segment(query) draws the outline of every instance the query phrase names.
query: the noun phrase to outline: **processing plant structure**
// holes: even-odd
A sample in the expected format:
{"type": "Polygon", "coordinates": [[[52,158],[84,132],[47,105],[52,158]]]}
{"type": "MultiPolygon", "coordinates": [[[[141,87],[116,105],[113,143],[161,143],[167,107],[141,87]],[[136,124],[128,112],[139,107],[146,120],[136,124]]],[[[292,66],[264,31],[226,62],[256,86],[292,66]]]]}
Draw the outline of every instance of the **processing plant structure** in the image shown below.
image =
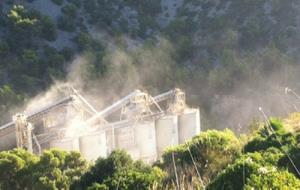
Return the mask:
{"type": "Polygon", "coordinates": [[[79,151],[87,160],[95,160],[99,157],[105,157],[111,152],[116,149],[124,149],[135,159],[141,159],[146,162],[150,163],[158,159],[167,147],[183,143],[200,133],[200,116],[199,109],[191,108],[186,107],[185,94],[181,89],[174,89],[154,97],[143,91],[136,90],[128,95],[102,110],[98,111],[73,88],[71,95],[49,105],[28,115],[22,114],[16,114],[11,122],[0,127],[0,150],[7,150],[15,148],[24,148],[33,153],[40,154],[44,150],[52,148],[59,148],[65,150],[72,150],[79,151]]]}

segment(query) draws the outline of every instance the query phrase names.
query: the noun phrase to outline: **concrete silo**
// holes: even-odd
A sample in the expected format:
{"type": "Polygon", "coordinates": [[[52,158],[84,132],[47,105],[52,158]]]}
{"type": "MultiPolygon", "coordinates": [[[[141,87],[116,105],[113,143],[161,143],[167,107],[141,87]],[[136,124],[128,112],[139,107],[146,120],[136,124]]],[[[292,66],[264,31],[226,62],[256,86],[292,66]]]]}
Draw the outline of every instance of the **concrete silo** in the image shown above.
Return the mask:
{"type": "Polygon", "coordinates": [[[188,140],[192,138],[196,135],[200,133],[200,114],[199,109],[191,109],[189,108],[185,110],[184,111],[180,116],[179,114],[179,131],[178,129],[179,135],[179,144],[184,143],[188,140]]]}
{"type": "Polygon", "coordinates": [[[16,136],[15,132],[14,127],[12,128],[8,128],[1,130],[0,137],[1,141],[0,146],[0,151],[9,150],[17,147],[16,136]]]}
{"type": "Polygon", "coordinates": [[[135,133],[134,132],[135,142],[136,146],[139,148],[140,154],[140,158],[147,162],[151,162],[155,160],[156,160],[157,155],[156,142],[156,137],[155,122],[153,121],[141,121],[134,126],[133,125],[134,129],[135,133]]]}
{"type": "Polygon", "coordinates": [[[93,132],[95,133],[90,133],[83,136],[79,137],[79,143],[80,151],[84,158],[85,158],[88,160],[95,160],[100,157],[106,157],[107,155],[106,137],[105,132],[93,132]]]}
{"type": "Polygon", "coordinates": [[[178,116],[176,115],[169,115],[161,118],[157,119],[155,123],[156,131],[157,153],[158,151],[158,153],[159,158],[163,153],[163,152],[167,147],[175,145],[178,145],[179,140],[177,139],[179,138],[178,133],[178,116]]]}
{"type": "Polygon", "coordinates": [[[124,149],[127,150],[134,147],[135,146],[134,139],[134,131],[132,127],[126,126],[127,127],[123,127],[115,129],[115,130],[114,136],[115,135],[116,148],[120,149],[124,149]]]}
{"type": "MultiPolygon", "coordinates": [[[[138,147],[136,146],[135,141],[134,132],[134,128],[131,126],[126,126],[124,127],[116,128],[114,133],[115,143],[115,148],[112,148],[112,150],[116,148],[116,149],[120,149],[124,150],[135,160],[139,159],[140,157],[140,151],[138,147]]],[[[112,140],[112,137],[111,138],[112,140]]]]}

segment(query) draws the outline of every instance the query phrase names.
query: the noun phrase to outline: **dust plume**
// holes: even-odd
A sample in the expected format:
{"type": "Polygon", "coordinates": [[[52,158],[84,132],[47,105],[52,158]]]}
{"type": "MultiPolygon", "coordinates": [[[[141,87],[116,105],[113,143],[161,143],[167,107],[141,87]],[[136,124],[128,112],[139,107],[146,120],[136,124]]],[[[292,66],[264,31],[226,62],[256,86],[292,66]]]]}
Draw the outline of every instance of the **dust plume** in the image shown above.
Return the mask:
{"type": "MultiPolygon", "coordinates": [[[[184,63],[180,64],[176,63],[173,44],[164,38],[157,38],[151,41],[150,45],[145,42],[134,41],[123,36],[123,43],[128,44],[136,44],[129,47],[124,47],[117,44],[115,39],[97,35],[107,47],[105,53],[101,61],[101,65],[105,71],[100,73],[95,67],[95,62],[99,64],[95,59],[95,52],[85,52],[80,55],[77,55],[67,69],[67,76],[65,81],[57,81],[45,92],[40,94],[29,102],[24,110],[27,114],[38,109],[67,95],[70,91],[67,90],[70,86],[75,88],[99,111],[124,96],[136,89],[141,89],[147,91],[151,94],[155,95],[175,87],[178,87],[186,91],[188,104],[192,107],[200,107],[201,111],[201,125],[202,130],[213,128],[221,129],[225,128],[229,128],[237,132],[242,125],[242,132],[248,131],[248,126],[254,118],[262,120],[261,115],[258,110],[258,107],[262,107],[268,116],[285,116],[300,109],[299,101],[290,93],[286,94],[284,89],[288,86],[297,92],[300,88],[298,75],[300,68],[294,64],[284,64],[287,60],[283,58],[281,54],[277,52],[271,54],[271,69],[262,68],[265,63],[264,57],[250,61],[247,57],[239,55],[236,62],[232,67],[237,67],[239,73],[228,71],[228,67],[222,67],[203,71],[191,63],[184,63]]],[[[76,122],[70,121],[70,125],[78,124],[80,119],[76,118],[76,122]]]]}

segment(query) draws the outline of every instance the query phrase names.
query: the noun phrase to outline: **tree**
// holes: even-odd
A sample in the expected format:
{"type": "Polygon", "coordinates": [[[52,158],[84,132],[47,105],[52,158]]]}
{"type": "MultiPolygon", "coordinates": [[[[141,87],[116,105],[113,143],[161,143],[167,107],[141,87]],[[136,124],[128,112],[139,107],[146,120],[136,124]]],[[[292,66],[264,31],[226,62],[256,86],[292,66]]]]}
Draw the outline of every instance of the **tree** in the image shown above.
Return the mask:
{"type": "Polygon", "coordinates": [[[94,166],[76,182],[70,188],[75,190],[80,189],[84,189],[90,187],[91,189],[102,188],[104,189],[107,187],[110,189],[121,189],[140,190],[147,189],[155,183],[160,183],[164,176],[164,173],[160,169],[156,167],[152,168],[146,165],[140,161],[134,162],[128,154],[123,151],[118,150],[113,152],[106,158],[99,158],[94,166]],[[99,186],[99,184],[102,184],[101,188],[99,186]]]}
{"type": "Polygon", "coordinates": [[[92,38],[88,33],[80,31],[74,39],[74,40],[77,44],[77,46],[78,46],[80,50],[87,50],[91,48],[93,38],[92,40],[92,38]]]}
{"type": "Polygon", "coordinates": [[[69,4],[65,5],[63,8],[62,6],[62,11],[66,16],[71,17],[76,17],[77,13],[77,7],[73,4],[69,4]]]}
{"type": "Polygon", "coordinates": [[[43,16],[45,17],[42,17],[41,22],[41,37],[49,41],[55,41],[57,37],[57,29],[55,24],[51,19],[51,18],[47,16],[43,16]]]}
{"type": "Polygon", "coordinates": [[[261,169],[260,173],[258,174],[252,174],[248,180],[247,179],[247,183],[245,186],[245,190],[260,189],[268,189],[272,186],[272,189],[284,189],[295,190],[300,189],[300,180],[298,179],[292,174],[286,171],[279,171],[274,168],[269,168],[271,169],[261,169]]]}
{"type": "Polygon", "coordinates": [[[53,3],[59,6],[63,4],[64,2],[64,0],[51,0],[53,3]]]}
{"type": "Polygon", "coordinates": [[[14,189],[19,190],[24,189],[24,187],[26,187],[31,188],[33,184],[32,185],[32,180],[27,180],[29,174],[29,179],[31,174],[30,173],[33,168],[32,167],[33,165],[37,163],[38,159],[37,157],[31,154],[24,150],[18,149],[14,149],[16,150],[9,151],[5,151],[0,153],[0,187],[4,190],[14,189]]]}
{"type": "MultiPolygon", "coordinates": [[[[260,180],[264,180],[267,178],[262,178],[263,175],[272,172],[276,172],[280,171],[277,166],[277,162],[283,155],[279,150],[275,149],[271,149],[263,153],[250,153],[243,155],[239,158],[235,160],[233,164],[228,166],[225,170],[221,171],[216,178],[212,180],[212,181],[207,187],[208,190],[223,189],[233,190],[238,189],[243,189],[247,186],[249,188],[260,175],[260,180]]],[[[272,181],[281,180],[280,183],[285,183],[286,178],[278,179],[276,175],[272,175],[274,178],[268,180],[272,181]]],[[[265,182],[261,181],[255,189],[263,189],[265,186],[265,182]]],[[[288,175],[287,177],[291,177],[294,182],[293,176],[288,175]]],[[[268,188],[272,187],[271,184],[268,188]]]]}
{"type": "Polygon", "coordinates": [[[64,31],[70,32],[74,32],[76,28],[75,21],[75,19],[69,16],[65,15],[66,16],[60,16],[58,20],[58,28],[64,31]]]}
{"type": "Polygon", "coordinates": [[[37,12],[31,11],[30,11],[24,8],[24,6],[20,5],[14,5],[9,12],[7,16],[9,25],[10,33],[9,32],[7,41],[9,42],[9,46],[13,49],[14,49],[18,50],[23,48],[24,47],[28,48],[32,46],[33,44],[32,38],[39,35],[40,30],[39,29],[39,19],[35,13],[37,12]]]}
{"type": "Polygon", "coordinates": [[[58,189],[69,189],[70,184],[75,180],[79,178],[87,169],[87,164],[85,160],[81,157],[79,153],[75,152],[69,152],[58,150],[53,149],[53,150],[46,151],[39,157],[27,152],[27,151],[20,149],[13,149],[15,150],[0,152],[0,187],[4,190],[17,189],[15,190],[28,189],[43,189],[47,190],[58,189]]]}
{"type": "Polygon", "coordinates": [[[262,126],[252,138],[245,146],[245,152],[249,152],[264,151],[271,147],[277,148],[280,149],[289,149],[297,144],[297,142],[294,135],[286,131],[282,123],[279,119],[273,118],[269,119],[270,126],[266,125],[262,126]]]}
{"type": "MultiPolygon", "coordinates": [[[[215,177],[219,171],[225,168],[228,164],[232,163],[235,159],[240,153],[241,149],[241,143],[233,133],[233,132],[227,129],[223,131],[209,130],[200,134],[201,135],[196,136],[190,141],[185,144],[181,145],[171,148],[167,149],[163,155],[163,161],[160,166],[169,172],[170,177],[174,180],[173,159],[173,154],[175,159],[175,163],[179,171],[188,175],[184,171],[190,170],[194,171],[190,175],[197,175],[195,171],[195,167],[193,163],[192,156],[194,160],[197,168],[201,175],[203,179],[206,183],[215,177]]],[[[192,176],[185,176],[190,177],[192,176]]]]}
{"type": "Polygon", "coordinates": [[[22,103],[23,103],[26,98],[27,97],[23,94],[19,94],[16,92],[14,90],[10,85],[2,85],[4,86],[0,87],[0,119],[7,118],[10,116],[8,110],[13,108],[22,103]]]}

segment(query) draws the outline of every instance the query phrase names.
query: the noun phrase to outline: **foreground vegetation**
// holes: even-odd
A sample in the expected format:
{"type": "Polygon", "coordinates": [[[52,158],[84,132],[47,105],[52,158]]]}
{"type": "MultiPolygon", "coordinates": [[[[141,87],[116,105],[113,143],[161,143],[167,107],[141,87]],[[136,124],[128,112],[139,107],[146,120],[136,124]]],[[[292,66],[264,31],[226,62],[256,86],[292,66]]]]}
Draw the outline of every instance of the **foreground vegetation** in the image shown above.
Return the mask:
{"type": "Polygon", "coordinates": [[[90,190],[125,189],[135,190],[148,189],[206,189],[210,190],[227,189],[300,189],[300,177],[298,169],[300,165],[300,133],[287,131],[287,125],[288,129],[300,127],[297,124],[291,125],[291,118],[298,120],[300,114],[294,114],[288,119],[282,121],[275,118],[270,119],[268,124],[258,123],[253,124],[256,128],[253,133],[237,137],[228,129],[223,131],[209,130],[200,134],[187,143],[168,148],[163,155],[161,160],[151,166],[145,164],[141,161],[133,161],[126,152],[118,150],[114,151],[106,158],[100,158],[94,163],[87,163],[78,152],[68,152],[53,149],[45,152],[39,156],[31,154],[24,150],[17,149],[0,152],[0,189],[4,190],[13,189],[70,189],[77,190],[86,189],[90,190]]]}

